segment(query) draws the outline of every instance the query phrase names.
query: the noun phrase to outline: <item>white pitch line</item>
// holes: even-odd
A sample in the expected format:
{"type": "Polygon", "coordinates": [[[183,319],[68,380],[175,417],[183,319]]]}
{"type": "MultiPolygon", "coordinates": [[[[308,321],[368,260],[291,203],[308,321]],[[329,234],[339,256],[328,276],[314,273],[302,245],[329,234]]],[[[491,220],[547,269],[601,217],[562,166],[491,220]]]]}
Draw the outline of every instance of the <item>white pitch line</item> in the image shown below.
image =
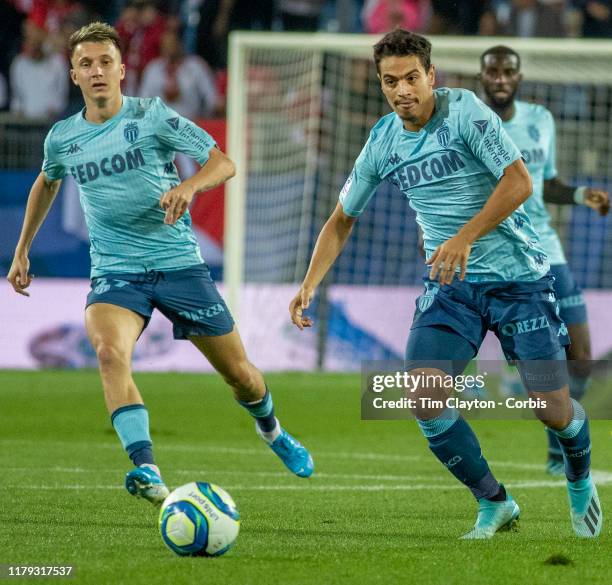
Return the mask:
{"type": "MultiPolygon", "coordinates": [[[[267,455],[266,451],[260,448],[248,448],[208,445],[182,445],[162,444],[156,447],[156,451],[160,452],[167,451],[190,452],[215,452],[227,454],[233,454],[253,456],[254,455],[267,455]]],[[[413,455],[377,453],[320,451],[315,451],[318,456],[343,459],[375,460],[388,461],[419,461],[423,458],[418,455],[413,455]]],[[[78,446],[86,445],[90,447],[114,450],[119,448],[118,443],[107,443],[79,441],[78,446]]],[[[33,444],[40,445],[39,441],[27,439],[14,440],[0,440],[0,445],[4,444],[33,444]]],[[[50,441],[46,440],[45,444],[67,445],[74,447],[76,443],[67,441],[50,441]]]]}
{"type": "MultiPolygon", "coordinates": [[[[435,460],[430,457],[424,457],[420,455],[409,455],[369,452],[371,453],[357,452],[346,452],[324,451],[314,450],[315,456],[319,458],[367,460],[374,461],[404,461],[409,462],[435,460]]],[[[206,452],[236,454],[252,456],[269,456],[268,452],[260,448],[240,448],[210,445],[189,446],[183,445],[162,445],[156,450],[161,451],[167,450],[183,452],[206,452]]],[[[504,467],[516,469],[542,471],[545,465],[536,463],[525,463],[514,461],[504,461],[490,460],[489,464],[493,467],[504,467]]],[[[79,445],[86,444],[115,450],[119,448],[116,443],[79,443],[79,445]]],[[[39,445],[39,441],[24,439],[22,440],[1,440],[0,444],[5,443],[35,443],[39,445]]],[[[47,443],[74,445],[74,443],[65,441],[47,441],[47,443]]],[[[374,475],[371,479],[382,479],[382,476],[374,475]]],[[[406,476],[397,476],[400,481],[406,476]]],[[[369,474],[362,479],[370,479],[369,474]]],[[[81,468],[64,468],[68,470],[81,468]]],[[[196,470],[200,474],[203,470],[196,470]]],[[[85,473],[93,470],[84,470],[85,473]]],[[[354,479],[359,479],[356,475],[354,479]]]]}
{"type": "MultiPolygon", "coordinates": [[[[426,483],[416,484],[379,484],[357,485],[319,485],[310,481],[299,484],[274,485],[252,485],[230,484],[223,486],[229,491],[341,491],[370,492],[399,491],[417,491],[426,490],[441,491],[466,489],[459,483],[442,485],[426,483]]],[[[123,486],[117,485],[100,484],[94,485],[70,484],[53,486],[47,485],[10,485],[7,489],[46,490],[50,491],[57,490],[123,490],[123,486]]],[[[565,480],[528,480],[524,481],[509,482],[505,485],[512,489],[566,488],[565,480]]],[[[612,473],[604,472],[592,472],[598,486],[612,485],[612,473]]]]}
{"type": "MultiPolygon", "coordinates": [[[[437,474],[427,475],[395,475],[373,474],[349,474],[317,472],[316,479],[335,479],[358,480],[389,481],[446,481],[447,477],[442,476],[438,477],[437,474]]],[[[227,475],[279,478],[287,478],[289,474],[285,471],[274,472],[262,471],[252,471],[203,468],[190,470],[182,469],[170,469],[169,474],[178,475],[198,476],[227,475]]],[[[82,468],[54,467],[46,468],[36,467],[39,471],[43,469],[47,472],[78,474],[107,473],[115,475],[123,471],[116,468],[82,468]]],[[[33,467],[3,467],[3,471],[17,471],[31,473],[33,467]]]]}
{"type": "MultiPolygon", "coordinates": [[[[339,452],[333,451],[315,451],[316,458],[328,458],[351,459],[377,461],[425,461],[434,459],[415,455],[402,455],[382,453],[339,452]]],[[[248,455],[261,455],[269,457],[268,452],[261,449],[239,448],[208,445],[193,447],[175,445],[162,447],[161,451],[170,449],[176,451],[209,451],[221,453],[230,453],[248,455]]],[[[522,463],[515,461],[501,461],[493,460],[488,463],[493,467],[506,467],[510,469],[521,469],[527,471],[540,471],[544,470],[544,465],[537,463],[522,463]]],[[[412,476],[398,475],[363,475],[355,474],[351,479],[373,479],[394,481],[395,477],[399,482],[412,476]]],[[[63,467],[50,468],[50,471],[64,471],[68,473],[89,473],[97,471],[108,471],[116,472],[117,470],[104,470],[63,467]]],[[[264,477],[271,472],[252,472],[211,470],[215,473],[260,474],[264,477]]],[[[10,467],[2,467],[6,470],[11,469],[28,471],[32,468],[10,467]]],[[[210,473],[205,469],[194,470],[193,474],[204,473],[210,473]]],[[[118,446],[110,443],[104,446],[111,447],[114,451],[118,446]]],[[[188,474],[193,472],[187,470],[174,472],[188,474]]],[[[428,480],[435,481],[435,477],[431,478],[428,476],[423,478],[428,480]]],[[[62,441],[51,441],[55,443],[61,443],[74,444],[62,441]]],[[[24,443],[37,442],[23,439],[24,443]]],[[[350,477],[347,475],[341,474],[337,477],[350,477]]],[[[282,476],[284,472],[278,472],[277,476],[282,476]]]]}

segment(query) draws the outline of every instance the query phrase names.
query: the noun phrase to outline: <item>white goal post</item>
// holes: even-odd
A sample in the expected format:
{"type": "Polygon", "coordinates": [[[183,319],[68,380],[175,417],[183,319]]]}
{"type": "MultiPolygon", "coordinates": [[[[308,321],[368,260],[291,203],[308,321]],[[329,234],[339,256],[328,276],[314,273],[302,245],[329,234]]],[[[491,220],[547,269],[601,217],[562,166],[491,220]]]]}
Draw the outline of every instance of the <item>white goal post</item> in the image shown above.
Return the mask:
{"type": "MultiPolygon", "coordinates": [[[[299,282],[305,271],[315,236],[332,207],[373,122],[387,110],[376,81],[371,49],[378,36],[361,35],[235,32],[230,36],[228,102],[228,153],[237,165],[236,177],[226,186],[224,254],[224,278],[227,301],[238,320],[240,290],[245,282],[280,283],[299,282]]],[[[459,86],[475,90],[481,52],[496,44],[509,45],[521,55],[525,99],[535,100],[550,108],[557,119],[558,139],[558,164],[561,176],[570,179],[583,178],[598,184],[605,182],[612,163],[612,42],[571,39],[531,39],[480,37],[428,37],[433,46],[432,61],[438,72],[438,85],[459,86]]],[[[336,281],[346,283],[413,284],[419,275],[405,272],[406,254],[412,259],[411,241],[395,219],[402,212],[392,204],[376,210],[377,215],[360,243],[336,269],[336,281]],[[385,265],[380,273],[373,264],[377,259],[385,265]],[[388,243],[389,235],[396,236],[393,246],[388,243]]],[[[569,223],[569,210],[555,210],[561,233],[569,223]]],[[[598,282],[595,286],[612,286],[612,275],[609,281],[598,282]]]]}

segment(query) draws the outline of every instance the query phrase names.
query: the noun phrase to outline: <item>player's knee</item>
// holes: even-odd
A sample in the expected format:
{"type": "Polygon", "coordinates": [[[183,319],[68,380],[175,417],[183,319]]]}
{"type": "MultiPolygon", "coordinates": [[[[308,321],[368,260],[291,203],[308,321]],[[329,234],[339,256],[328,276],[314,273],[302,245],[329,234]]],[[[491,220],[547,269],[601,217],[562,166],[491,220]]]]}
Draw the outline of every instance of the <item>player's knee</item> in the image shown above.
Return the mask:
{"type": "Polygon", "coordinates": [[[96,353],[99,365],[101,369],[109,369],[124,366],[128,361],[124,351],[115,343],[103,341],[99,341],[95,346],[96,353]]]}
{"type": "Polygon", "coordinates": [[[254,368],[247,360],[243,360],[232,365],[231,369],[223,373],[223,377],[226,383],[233,388],[239,390],[249,390],[255,385],[255,375],[254,368]]]}
{"type": "Polygon", "coordinates": [[[566,428],[570,423],[572,419],[573,411],[571,403],[567,395],[557,395],[551,392],[547,395],[544,393],[538,393],[539,402],[542,406],[534,408],[534,413],[541,422],[548,427],[554,430],[560,430],[566,428]]]}
{"type": "Polygon", "coordinates": [[[414,385],[409,389],[406,390],[406,397],[413,400],[414,407],[411,410],[418,420],[427,420],[437,416],[446,409],[446,401],[448,397],[447,391],[445,391],[445,383],[449,375],[442,370],[434,368],[420,368],[408,372],[414,385]]]}

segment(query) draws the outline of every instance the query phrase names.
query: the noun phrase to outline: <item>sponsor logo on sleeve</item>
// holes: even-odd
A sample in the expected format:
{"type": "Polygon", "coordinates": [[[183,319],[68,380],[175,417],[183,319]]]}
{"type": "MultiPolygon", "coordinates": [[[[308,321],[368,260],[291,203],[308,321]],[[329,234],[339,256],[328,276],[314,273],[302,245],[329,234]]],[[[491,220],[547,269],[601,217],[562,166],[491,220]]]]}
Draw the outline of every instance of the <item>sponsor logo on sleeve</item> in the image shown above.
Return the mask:
{"type": "Polygon", "coordinates": [[[174,117],[166,120],[166,122],[173,130],[177,131],[179,127],[179,119],[178,117],[174,117]]]}
{"type": "Polygon", "coordinates": [[[472,122],[479,131],[482,136],[484,136],[487,130],[488,126],[488,120],[478,120],[472,122]]]}
{"type": "Polygon", "coordinates": [[[340,201],[341,199],[342,203],[348,194],[354,178],[355,173],[354,169],[347,179],[341,191],[340,196],[340,201]]]}

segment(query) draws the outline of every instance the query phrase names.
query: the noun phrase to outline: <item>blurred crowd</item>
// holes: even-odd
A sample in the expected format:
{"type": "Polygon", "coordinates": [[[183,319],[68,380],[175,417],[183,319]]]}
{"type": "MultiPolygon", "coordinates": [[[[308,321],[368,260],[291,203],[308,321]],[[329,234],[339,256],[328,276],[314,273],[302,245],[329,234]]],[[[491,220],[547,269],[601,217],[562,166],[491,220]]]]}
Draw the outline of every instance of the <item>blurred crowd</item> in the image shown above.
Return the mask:
{"type": "Polygon", "coordinates": [[[507,35],[525,37],[612,37],[612,0],[167,0],[0,0],[0,108],[22,118],[51,120],[77,111],[82,105],[79,91],[69,82],[67,40],[73,31],[93,20],[100,19],[115,25],[121,37],[127,73],[123,89],[126,95],[160,96],[174,109],[191,118],[222,116],[224,112],[228,35],[233,30],[362,32],[380,34],[399,26],[415,31],[432,34],[481,35],[507,35]]]}

